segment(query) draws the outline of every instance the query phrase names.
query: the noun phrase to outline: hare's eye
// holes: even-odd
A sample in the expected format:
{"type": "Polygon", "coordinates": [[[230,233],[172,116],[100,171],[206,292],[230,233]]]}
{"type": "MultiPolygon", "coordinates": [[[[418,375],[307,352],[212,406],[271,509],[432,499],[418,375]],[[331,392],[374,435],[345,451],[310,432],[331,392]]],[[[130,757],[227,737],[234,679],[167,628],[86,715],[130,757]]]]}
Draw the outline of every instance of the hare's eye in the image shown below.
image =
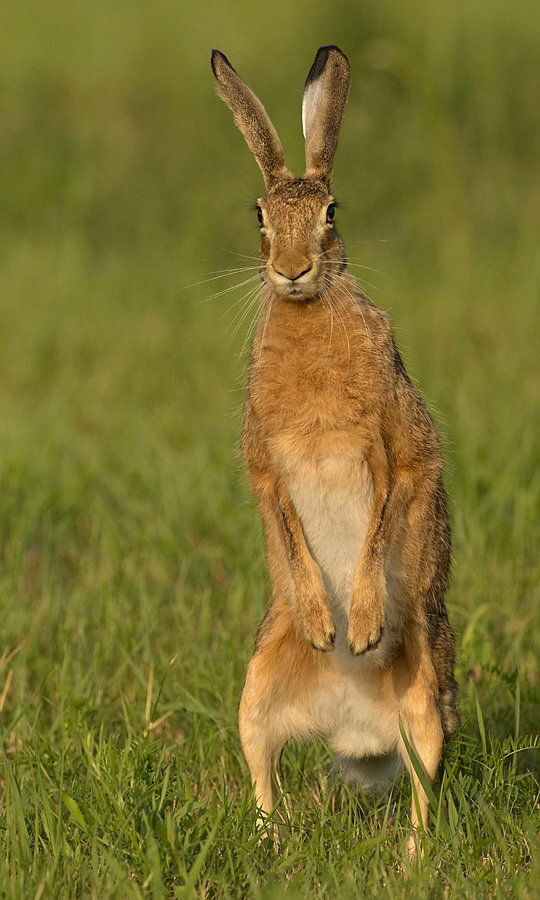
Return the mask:
{"type": "Polygon", "coordinates": [[[263,214],[261,207],[257,206],[257,216],[259,225],[262,227],[264,223],[264,219],[263,214]]]}
{"type": "Polygon", "coordinates": [[[331,224],[334,222],[335,214],[335,204],[332,203],[328,205],[326,213],[326,220],[327,224],[331,224]]]}

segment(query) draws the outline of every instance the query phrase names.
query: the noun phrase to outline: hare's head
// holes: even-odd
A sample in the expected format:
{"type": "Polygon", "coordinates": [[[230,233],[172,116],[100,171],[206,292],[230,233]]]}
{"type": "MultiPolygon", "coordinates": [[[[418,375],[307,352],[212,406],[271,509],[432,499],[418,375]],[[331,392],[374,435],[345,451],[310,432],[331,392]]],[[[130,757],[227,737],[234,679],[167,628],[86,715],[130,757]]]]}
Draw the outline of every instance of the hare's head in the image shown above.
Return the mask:
{"type": "Polygon", "coordinates": [[[261,270],[263,278],[273,291],[285,299],[301,301],[316,297],[325,291],[332,277],[344,269],[343,248],[334,225],[335,204],[331,189],[332,166],[349,86],[349,65],[346,57],[336,46],[319,48],[306,81],[302,109],[303,130],[306,143],[306,172],[302,178],[295,178],[285,166],[281,142],[262,104],[237,74],[221,51],[212,52],[212,66],[218,85],[218,93],[232,110],[236,123],[241,131],[261,170],[267,190],[266,196],[257,200],[257,214],[261,230],[261,270]]]}

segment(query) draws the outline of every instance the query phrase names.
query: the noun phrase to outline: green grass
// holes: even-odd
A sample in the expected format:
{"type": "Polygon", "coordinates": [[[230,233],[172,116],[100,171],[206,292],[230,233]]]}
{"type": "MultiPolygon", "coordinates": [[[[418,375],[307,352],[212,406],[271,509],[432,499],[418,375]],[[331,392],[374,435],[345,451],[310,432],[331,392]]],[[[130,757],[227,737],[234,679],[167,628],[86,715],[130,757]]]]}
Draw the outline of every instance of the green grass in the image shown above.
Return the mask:
{"type": "Polygon", "coordinates": [[[3,740],[0,761],[0,894],[9,898],[100,897],[536,897],[540,888],[539,698],[540,605],[537,543],[540,483],[537,459],[539,290],[540,23],[536,3],[479,2],[285,3],[246,5],[208,2],[203,9],[181,2],[51,2],[38,8],[5,3],[0,39],[2,115],[0,242],[0,501],[2,627],[0,701],[3,740]],[[258,845],[248,779],[236,728],[236,711],[245,669],[267,594],[261,531],[237,453],[247,322],[231,337],[237,292],[206,301],[219,281],[187,288],[257,249],[257,230],[248,204],[262,192],[258,171],[214,92],[208,59],[211,46],[222,48],[265,101],[282,135],[293,169],[302,164],[299,112],[302,83],[318,45],[340,43],[352,59],[353,87],[337,162],[340,227],[351,256],[361,264],[373,298],[390,313],[404,357],[443,430],[455,541],[449,608],[457,633],[462,729],[447,753],[423,863],[402,872],[411,791],[406,780],[375,808],[340,782],[323,745],[289,745],[283,757],[284,804],[291,810],[286,840],[279,855],[258,845]]]}

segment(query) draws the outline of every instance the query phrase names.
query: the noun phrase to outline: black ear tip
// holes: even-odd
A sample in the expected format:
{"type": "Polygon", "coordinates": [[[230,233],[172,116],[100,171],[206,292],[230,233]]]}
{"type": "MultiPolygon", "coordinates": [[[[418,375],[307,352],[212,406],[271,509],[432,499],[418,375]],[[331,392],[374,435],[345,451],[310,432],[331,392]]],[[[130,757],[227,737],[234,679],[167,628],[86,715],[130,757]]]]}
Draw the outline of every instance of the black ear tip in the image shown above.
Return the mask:
{"type": "Polygon", "coordinates": [[[306,86],[319,77],[322,73],[326,65],[328,58],[331,53],[337,53],[345,62],[348,68],[349,65],[347,57],[340,48],[335,45],[327,45],[319,48],[316,54],[315,59],[307,77],[306,86]]]}
{"type": "Polygon", "coordinates": [[[220,62],[223,63],[235,73],[235,70],[226,56],[221,51],[214,49],[211,54],[211,64],[213,72],[216,78],[218,75],[217,68],[220,62]]]}
{"type": "Polygon", "coordinates": [[[317,57],[320,53],[324,55],[324,60],[326,60],[329,54],[333,51],[338,53],[342,57],[347,60],[345,53],[336,45],[325,45],[327,46],[320,47],[317,52],[317,57]]]}

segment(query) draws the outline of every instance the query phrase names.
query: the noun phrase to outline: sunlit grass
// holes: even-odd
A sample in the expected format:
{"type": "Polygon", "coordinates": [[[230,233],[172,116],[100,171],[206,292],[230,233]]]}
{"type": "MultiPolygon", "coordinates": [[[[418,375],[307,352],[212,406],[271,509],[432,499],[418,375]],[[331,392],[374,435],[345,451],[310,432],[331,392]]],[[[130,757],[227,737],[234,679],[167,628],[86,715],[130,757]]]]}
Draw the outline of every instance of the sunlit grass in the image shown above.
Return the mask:
{"type": "Polygon", "coordinates": [[[321,4],[316,17],[284,0],[249,11],[211,2],[201,12],[186,4],[52,3],[32,17],[24,5],[7,4],[0,48],[3,85],[2,208],[0,212],[1,597],[0,706],[2,729],[0,832],[0,890],[5,897],[200,897],[536,896],[538,889],[539,770],[538,759],[540,612],[537,540],[540,483],[535,436],[538,432],[538,180],[540,24],[534,3],[472,3],[412,4],[321,4]],[[455,541],[449,608],[457,633],[462,729],[448,751],[421,865],[403,865],[411,791],[405,778],[375,807],[340,782],[325,747],[290,744],[282,757],[287,840],[277,856],[258,844],[252,800],[235,725],[243,676],[267,594],[260,528],[238,456],[244,362],[241,352],[252,313],[241,321],[243,289],[212,298],[244,273],[202,284],[218,270],[250,266],[258,241],[250,204],[262,190],[256,167],[215,94],[207,57],[212,46],[221,47],[264,99],[278,126],[294,169],[301,169],[300,87],[318,45],[339,42],[352,59],[353,87],[337,163],[340,229],[371,295],[390,314],[403,353],[443,432],[455,541]]]}

